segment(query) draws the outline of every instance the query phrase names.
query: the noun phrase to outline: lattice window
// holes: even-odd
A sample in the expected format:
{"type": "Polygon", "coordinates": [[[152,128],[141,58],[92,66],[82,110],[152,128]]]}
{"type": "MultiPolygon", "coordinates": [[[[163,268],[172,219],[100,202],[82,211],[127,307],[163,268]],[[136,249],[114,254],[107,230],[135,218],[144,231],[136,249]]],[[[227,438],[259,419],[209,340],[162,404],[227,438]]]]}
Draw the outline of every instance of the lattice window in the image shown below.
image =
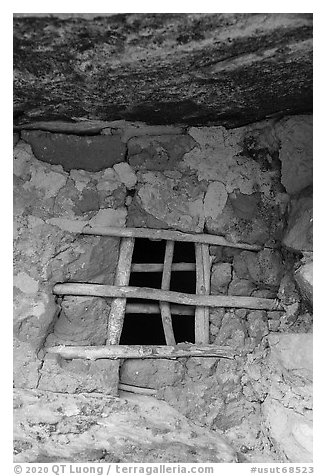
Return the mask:
{"type": "Polygon", "coordinates": [[[113,298],[108,323],[108,329],[106,346],[92,347],[83,346],[75,347],[68,347],[60,346],[46,349],[50,352],[57,353],[66,358],[174,358],[187,356],[220,357],[232,358],[236,353],[228,347],[209,345],[209,307],[224,307],[273,310],[280,309],[279,303],[271,299],[237,296],[210,296],[210,274],[211,262],[209,252],[209,245],[220,245],[257,251],[261,248],[255,245],[232,243],[219,236],[203,234],[188,234],[175,231],[134,228],[85,227],[82,233],[106,236],[117,236],[121,238],[119,256],[114,285],[106,285],[75,283],[66,283],[54,285],[54,293],[60,295],[75,295],[109,297],[113,298]],[[127,306],[127,298],[147,299],[157,301],[162,321],[166,343],[166,346],[137,346],[119,345],[127,306]],[[173,263],[174,246],[176,241],[193,243],[195,248],[196,294],[183,293],[170,290],[171,272],[186,266],[194,270],[194,264],[188,263],[173,263]],[[172,323],[171,304],[179,306],[195,306],[195,344],[176,344],[172,323]],[[154,240],[166,240],[164,263],[132,263],[133,252],[136,238],[148,238],[154,240]],[[162,273],[161,289],[129,286],[130,274],[141,270],[146,273],[154,270],[162,273]]]}

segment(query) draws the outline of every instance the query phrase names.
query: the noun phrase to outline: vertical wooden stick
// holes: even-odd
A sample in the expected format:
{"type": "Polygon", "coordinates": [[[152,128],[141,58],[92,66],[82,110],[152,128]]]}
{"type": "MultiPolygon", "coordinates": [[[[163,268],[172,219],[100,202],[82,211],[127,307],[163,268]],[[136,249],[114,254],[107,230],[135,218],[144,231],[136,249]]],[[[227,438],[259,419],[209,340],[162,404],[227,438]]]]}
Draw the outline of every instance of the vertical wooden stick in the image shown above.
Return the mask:
{"type": "MultiPolygon", "coordinates": [[[[196,260],[196,294],[208,294],[207,287],[207,251],[203,249],[202,244],[195,244],[196,260]],[[204,272],[204,255],[206,263],[204,272]]],[[[209,343],[209,316],[207,308],[201,306],[197,306],[195,313],[195,342],[199,344],[205,344],[209,343]]]]}
{"type": "MultiPolygon", "coordinates": [[[[203,271],[204,277],[205,294],[208,295],[210,294],[210,289],[211,269],[211,258],[209,252],[209,245],[205,244],[202,244],[203,271]]],[[[204,317],[205,327],[206,343],[209,343],[209,314],[210,310],[209,307],[205,307],[204,317]]]]}
{"type": "MultiPolygon", "coordinates": [[[[108,332],[107,345],[115,345],[119,344],[122,331],[126,306],[126,298],[116,298],[112,300],[108,323],[108,332]]],[[[115,286],[128,286],[130,277],[132,258],[135,238],[122,238],[120,245],[119,258],[116,272],[115,281],[115,286]]]]}
{"type": "MultiPolygon", "coordinates": [[[[160,308],[164,332],[167,345],[175,345],[176,343],[173,330],[170,303],[162,301],[160,301],[160,308]]],[[[162,279],[161,290],[169,290],[170,288],[171,273],[173,257],[174,249],[174,241],[166,241],[166,245],[164,261],[162,279]]]]}

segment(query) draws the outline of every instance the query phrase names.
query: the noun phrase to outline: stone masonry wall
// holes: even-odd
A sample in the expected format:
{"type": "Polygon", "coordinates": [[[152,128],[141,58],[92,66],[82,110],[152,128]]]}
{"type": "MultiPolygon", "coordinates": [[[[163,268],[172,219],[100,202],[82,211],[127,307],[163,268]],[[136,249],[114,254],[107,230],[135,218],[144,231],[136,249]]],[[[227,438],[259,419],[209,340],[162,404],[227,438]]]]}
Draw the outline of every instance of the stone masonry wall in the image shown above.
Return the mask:
{"type": "Polygon", "coordinates": [[[95,124],[71,126],[57,123],[29,126],[14,135],[14,191],[15,195],[14,250],[14,304],[15,386],[72,393],[81,392],[99,392],[116,395],[119,382],[158,388],[159,396],[204,425],[231,433],[236,426],[243,432],[243,445],[250,445],[260,431],[262,414],[261,399],[243,391],[248,370],[243,361],[185,359],[175,362],[155,362],[125,361],[119,371],[119,363],[107,360],[88,362],[76,359],[69,361],[44,354],[43,345],[101,345],[105,343],[110,299],[66,297],[61,301],[53,298],[52,285],[65,281],[103,283],[113,283],[118,254],[119,239],[77,234],[85,224],[161,228],[221,235],[230,241],[258,244],[264,248],[258,253],[223,247],[209,247],[212,258],[211,293],[279,298],[285,308],[284,312],[251,311],[244,309],[210,309],[210,343],[246,349],[249,355],[264,347],[271,332],[286,333],[310,332],[312,324],[311,302],[312,288],[305,266],[312,266],[312,186],[311,116],[294,116],[277,121],[269,121],[231,130],[220,127],[190,127],[154,126],[118,121],[100,126],[95,124]]]}

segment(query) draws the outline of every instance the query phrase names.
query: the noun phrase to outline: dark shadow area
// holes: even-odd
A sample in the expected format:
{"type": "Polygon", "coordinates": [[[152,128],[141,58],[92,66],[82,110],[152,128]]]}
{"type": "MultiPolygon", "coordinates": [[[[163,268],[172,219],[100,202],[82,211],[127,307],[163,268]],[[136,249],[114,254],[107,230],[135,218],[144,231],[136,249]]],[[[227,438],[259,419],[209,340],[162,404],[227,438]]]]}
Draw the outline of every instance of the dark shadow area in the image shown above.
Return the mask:
{"type": "MultiPolygon", "coordinates": [[[[166,345],[163,327],[160,314],[126,314],[122,333],[120,341],[121,345],[166,345]]],[[[136,239],[132,262],[135,263],[164,263],[165,241],[153,241],[146,239],[136,239]]],[[[184,342],[194,342],[194,316],[172,316],[173,328],[177,343],[184,342]]],[[[173,291],[192,293],[196,293],[196,275],[195,271],[172,272],[170,289],[173,291]]],[[[162,272],[135,272],[131,274],[129,285],[141,287],[161,288],[162,272]]],[[[195,262],[194,243],[185,243],[175,242],[173,262],[195,262]]],[[[134,299],[128,299],[126,303],[137,303],[158,304],[157,301],[134,299]]]]}

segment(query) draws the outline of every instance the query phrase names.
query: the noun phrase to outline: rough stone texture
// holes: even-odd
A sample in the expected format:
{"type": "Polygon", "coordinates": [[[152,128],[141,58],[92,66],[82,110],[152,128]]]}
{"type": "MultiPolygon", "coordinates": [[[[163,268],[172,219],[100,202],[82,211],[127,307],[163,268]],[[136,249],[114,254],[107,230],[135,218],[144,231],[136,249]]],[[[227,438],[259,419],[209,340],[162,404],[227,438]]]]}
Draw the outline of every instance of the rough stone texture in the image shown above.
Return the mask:
{"type": "Polygon", "coordinates": [[[222,127],[203,127],[201,128],[190,128],[189,135],[197,142],[196,146],[189,152],[185,154],[183,161],[183,166],[188,167],[197,172],[198,180],[214,180],[220,182],[225,185],[227,193],[230,193],[237,189],[242,193],[249,195],[255,191],[255,184],[259,182],[260,178],[259,174],[260,170],[259,164],[250,157],[240,157],[240,153],[243,149],[241,143],[247,131],[246,127],[229,131],[222,127]]]}
{"type": "Polygon", "coordinates": [[[312,376],[313,368],[313,355],[312,351],[313,347],[313,334],[271,334],[268,339],[271,350],[271,358],[275,359],[282,364],[282,366],[288,370],[293,371],[305,369],[308,373],[309,376],[312,376]],[[299,348],[301,352],[297,352],[299,348]]]}
{"type": "Polygon", "coordinates": [[[240,253],[235,255],[233,258],[233,268],[235,275],[239,278],[246,279],[250,279],[250,274],[249,274],[247,262],[251,259],[254,259],[255,255],[255,253],[248,251],[240,251],[240,253]]]}
{"type": "Polygon", "coordinates": [[[281,243],[286,222],[289,197],[285,192],[281,180],[280,163],[278,157],[281,141],[275,137],[275,124],[271,120],[261,123],[231,130],[220,127],[191,127],[186,135],[140,137],[131,139],[128,143],[128,159],[131,165],[138,168],[136,193],[128,208],[128,226],[174,227],[183,231],[202,232],[203,223],[207,232],[224,236],[231,241],[253,243],[271,246],[281,243]],[[152,171],[145,172],[145,168],[152,171]]]}
{"type": "Polygon", "coordinates": [[[291,201],[291,206],[287,229],[284,237],[282,241],[283,245],[289,249],[298,252],[304,252],[313,251],[313,197],[302,196],[302,197],[291,201]]]}
{"type": "Polygon", "coordinates": [[[119,177],[120,181],[125,185],[128,190],[133,189],[137,182],[137,178],[134,171],[133,170],[128,163],[120,162],[122,163],[114,164],[113,168],[119,177]]]}
{"type": "Polygon", "coordinates": [[[277,250],[264,249],[256,254],[254,253],[246,254],[248,270],[251,277],[255,283],[264,285],[272,287],[276,287],[279,285],[284,272],[284,268],[281,255],[277,250]]]}
{"type": "Polygon", "coordinates": [[[220,127],[190,128],[189,133],[196,141],[196,146],[189,152],[185,154],[179,167],[180,171],[189,169],[197,174],[198,180],[210,182],[205,198],[206,210],[206,225],[208,232],[223,235],[232,241],[239,241],[264,244],[271,239],[275,242],[281,239],[284,226],[284,215],[288,199],[280,183],[280,174],[279,165],[276,159],[278,152],[279,144],[276,140],[271,122],[267,121],[261,124],[230,130],[220,127]]]}
{"type": "Polygon", "coordinates": [[[166,403],[153,398],[122,393],[119,399],[104,395],[94,394],[71,395],[42,391],[16,390],[14,396],[14,459],[16,463],[60,463],[64,462],[83,463],[177,463],[181,461],[194,462],[230,463],[238,461],[232,447],[218,431],[212,432],[195,424],[166,403]]]}
{"type": "Polygon", "coordinates": [[[281,13],[153,14],[146,13],[113,15],[88,19],[42,17],[14,18],[14,99],[16,116],[22,121],[42,119],[86,118],[106,120],[121,119],[146,121],[150,124],[204,124],[209,122],[233,127],[260,120],[268,115],[289,111],[294,114],[312,110],[312,14],[281,13]]]}
{"type": "MultiPolygon", "coordinates": [[[[242,359],[230,361],[225,359],[200,359],[191,358],[186,361],[184,382],[163,388],[158,393],[158,397],[163,398],[171,405],[190,419],[216,431],[221,429],[238,452],[239,461],[255,461],[260,451],[267,446],[260,436],[260,406],[256,401],[244,398],[241,381],[244,370],[244,363],[242,359]]],[[[265,451],[263,461],[273,461],[272,455],[265,451]]]]}
{"type": "Polygon", "coordinates": [[[204,193],[204,186],[197,181],[196,177],[189,175],[182,175],[179,171],[172,175],[159,172],[148,172],[146,173],[138,173],[137,193],[134,198],[133,204],[128,210],[128,226],[147,226],[153,228],[173,228],[181,231],[202,232],[204,225],[204,207],[203,203],[204,193]]]}
{"type": "Polygon", "coordinates": [[[304,298],[312,305],[313,303],[313,262],[311,261],[304,264],[295,272],[294,277],[297,283],[304,298]]]}
{"type": "Polygon", "coordinates": [[[111,167],[115,164],[124,160],[125,150],[125,146],[118,136],[112,136],[82,137],[74,135],[52,133],[40,131],[22,131],[21,136],[23,140],[30,144],[37,159],[53,164],[59,164],[67,171],[74,169],[82,169],[95,172],[111,167]]]}
{"type": "Polygon", "coordinates": [[[231,281],[231,282],[228,289],[228,293],[229,295],[242,296],[250,296],[256,288],[256,286],[252,281],[245,279],[240,279],[236,278],[231,281]]]}
{"type": "Polygon", "coordinates": [[[248,313],[247,317],[248,325],[248,332],[249,336],[253,338],[257,345],[261,342],[263,337],[269,334],[267,322],[267,315],[266,311],[260,310],[255,310],[257,311],[252,311],[248,313]]]}
{"type": "Polygon", "coordinates": [[[188,135],[159,135],[152,137],[153,136],[148,137],[144,136],[130,139],[128,143],[128,160],[131,166],[136,170],[143,170],[158,171],[173,170],[180,161],[185,153],[190,151],[194,147],[195,143],[194,139],[188,135]]]}
{"type": "Polygon", "coordinates": [[[92,226],[124,227],[126,222],[127,210],[124,208],[120,208],[116,210],[112,209],[102,209],[98,211],[96,215],[89,220],[89,224],[92,226]]]}
{"type": "Polygon", "coordinates": [[[285,380],[285,385],[294,388],[282,398],[284,387],[279,385],[272,388],[267,400],[262,404],[263,414],[270,429],[270,435],[273,440],[285,454],[289,461],[299,463],[312,462],[312,373],[313,369],[312,360],[312,334],[273,334],[268,337],[271,348],[270,359],[282,369],[286,369],[289,373],[289,378],[285,380]]]}
{"type": "Polygon", "coordinates": [[[232,312],[229,312],[224,315],[222,323],[216,338],[213,344],[220,345],[228,345],[235,348],[238,347],[243,348],[247,334],[246,328],[245,324],[242,319],[238,317],[232,312]]]}
{"type": "Polygon", "coordinates": [[[92,236],[82,236],[75,234],[86,224],[100,213],[108,212],[121,217],[125,210],[116,209],[99,209],[100,201],[95,195],[100,193],[95,186],[101,183],[101,192],[106,196],[111,196],[117,182],[121,183],[113,170],[91,174],[87,172],[72,171],[71,176],[60,166],[38,161],[33,154],[30,145],[19,141],[14,150],[14,339],[15,345],[14,368],[15,386],[34,388],[38,385],[42,362],[37,354],[47,338],[59,344],[61,337],[66,343],[103,344],[109,307],[106,301],[98,299],[65,299],[62,304],[63,311],[60,315],[60,308],[52,292],[52,287],[56,282],[73,281],[104,283],[113,283],[118,254],[118,239],[92,236]],[[114,177],[114,187],[112,181],[105,179],[114,177]]]}
{"type": "Polygon", "coordinates": [[[278,291],[277,296],[283,306],[286,307],[298,302],[300,302],[300,296],[297,289],[295,281],[293,277],[293,272],[284,275],[280,283],[280,286],[278,291]]]}
{"type": "MultiPolygon", "coordinates": [[[[235,284],[231,283],[232,287],[236,285],[241,289],[246,286],[253,292],[267,293],[266,297],[277,297],[273,294],[270,294],[270,291],[275,291],[279,286],[285,270],[280,251],[268,249],[264,249],[258,253],[247,251],[243,251],[236,255],[233,259],[234,278],[235,284]],[[260,290],[254,291],[257,286],[261,288],[260,290]]],[[[229,287],[229,295],[231,291],[229,287]]]]}
{"type": "Polygon", "coordinates": [[[129,359],[122,362],[120,373],[120,382],[126,384],[150,388],[159,389],[165,386],[174,385],[182,380],[184,373],[184,366],[177,360],[175,361],[171,360],[159,359],[151,360],[129,359]]]}
{"type": "Polygon", "coordinates": [[[282,183],[289,194],[296,194],[313,183],[313,131],[312,116],[297,116],[295,117],[287,118],[280,121],[276,126],[276,134],[279,139],[281,144],[279,157],[282,163],[282,183]]]}
{"type": "Polygon", "coordinates": [[[275,299],[277,298],[277,294],[276,290],[266,289],[255,289],[255,290],[251,292],[251,296],[254,297],[266,298],[271,299],[275,299]]]}
{"type": "Polygon", "coordinates": [[[211,294],[226,294],[230,283],[232,278],[232,269],[231,264],[227,263],[217,263],[212,265],[211,272],[211,294]]]}
{"type": "Polygon", "coordinates": [[[209,326],[210,339],[210,343],[214,343],[216,337],[218,333],[222,323],[225,313],[225,309],[223,308],[210,308],[209,314],[210,328],[209,326]]]}
{"type": "Polygon", "coordinates": [[[261,409],[262,413],[261,430],[273,446],[279,461],[298,463],[312,462],[312,334],[283,334],[278,333],[267,336],[269,348],[249,355],[242,377],[243,392],[247,399],[262,402],[261,409]]]}
{"type": "Polygon", "coordinates": [[[217,182],[211,182],[208,186],[204,201],[204,214],[206,219],[211,220],[216,220],[223,210],[227,202],[228,198],[225,186],[221,182],[215,181],[217,182]]]}
{"type": "Polygon", "coordinates": [[[266,425],[270,427],[270,437],[273,442],[279,445],[286,456],[288,461],[294,463],[312,463],[313,444],[312,443],[313,433],[311,416],[310,418],[305,415],[298,414],[291,409],[285,407],[277,401],[267,398],[263,405],[263,411],[266,425]]]}

